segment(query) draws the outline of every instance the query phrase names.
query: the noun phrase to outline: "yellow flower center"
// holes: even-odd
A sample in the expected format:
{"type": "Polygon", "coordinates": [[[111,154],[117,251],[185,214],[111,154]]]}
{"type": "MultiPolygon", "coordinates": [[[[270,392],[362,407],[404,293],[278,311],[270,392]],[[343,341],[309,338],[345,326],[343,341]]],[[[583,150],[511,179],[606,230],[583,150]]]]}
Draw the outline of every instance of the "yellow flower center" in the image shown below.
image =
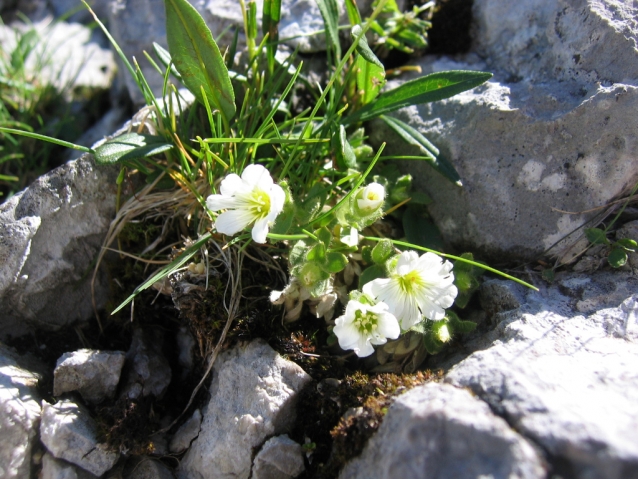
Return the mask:
{"type": "Polygon", "coordinates": [[[250,199],[250,210],[254,217],[259,218],[259,219],[267,216],[270,210],[270,196],[264,191],[255,189],[251,194],[250,199]]]}
{"type": "Polygon", "coordinates": [[[417,271],[414,270],[402,276],[398,276],[398,282],[400,287],[405,293],[409,295],[413,294],[416,290],[421,288],[424,284],[423,280],[417,271]]]}
{"type": "Polygon", "coordinates": [[[369,334],[376,330],[378,326],[378,319],[377,315],[371,312],[362,312],[360,309],[355,312],[355,318],[353,322],[355,326],[359,331],[361,333],[369,334]]]}

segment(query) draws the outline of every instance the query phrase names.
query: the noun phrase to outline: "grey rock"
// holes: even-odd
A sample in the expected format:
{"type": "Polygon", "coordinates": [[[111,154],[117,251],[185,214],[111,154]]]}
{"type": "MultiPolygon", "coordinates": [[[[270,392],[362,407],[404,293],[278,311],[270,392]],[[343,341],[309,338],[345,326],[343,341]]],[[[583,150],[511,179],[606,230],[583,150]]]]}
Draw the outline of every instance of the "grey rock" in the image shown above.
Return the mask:
{"type": "Polygon", "coordinates": [[[147,457],[140,457],[131,459],[127,465],[122,476],[123,479],[174,479],[174,475],[172,471],[160,461],[147,457]]]}
{"type": "Polygon", "coordinates": [[[74,465],[62,460],[57,459],[48,453],[45,453],[42,459],[42,468],[40,476],[40,479],[94,479],[98,477],[74,465]]]}
{"type": "MultiPolygon", "coordinates": [[[[428,193],[435,200],[429,209],[446,242],[460,250],[471,250],[492,258],[532,259],[553,246],[552,254],[562,258],[583,232],[572,234],[579,226],[600,220],[596,212],[580,213],[606,204],[629,190],[638,181],[638,161],[633,152],[638,136],[632,122],[638,103],[638,63],[636,5],[627,1],[604,2],[596,0],[509,2],[505,0],[482,0],[474,3],[476,49],[469,55],[455,59],[424,57],[419,63],[425,73],[447,69],[487,70],[496,74],[487,84],[444,101],[404,109],[396,115],[417,129],[432,141],[455,167],[463,180],[464,188],[459,188],[446,181],[422,162],[403,162],[402,170],[413,174],[416,187],[428,193]]],[[[388,141],[390,148],[383,154],[415,154],[415,149],[404,146],[380,121],[373,136],[377,142],[388,141]]]]}
{"type": "MultiPolygon", "coordinates": [[[[0,272],[0,300],[3,305],[3,318],[0,322],[0,336],[21,334],[34,327],[55,330],[92,315],[91,288],[91,265],[100,248],[114,211],[117,168],[96,167],[89,154],[66,164],[37,179],[30,187],[14,196],[0,206],[0,263],[4,264],[0,272]]],[[[97,307],[104,304],[109,286],[99,274],[95,287],[97,307]]]]}
{"type": "Polygon", "coordinates": [[[204,418],[199,436],[193,443],[183,458],[178,469],[178,477],[185,479],[208,479],[227,478],[246,479],[250,476],[253,449],[258,447],[270,436],[286,432],[294,420],[294,408],[296,395],[311,378],[297,365],[282,358],[262,340],[256,340],[246,345],[240,345],[220,355],[214,364],[213,379],[210,390],[211,398],[203,413],[204,418]]]}
{"type": "Polygon", "coordinates": [[[20,365],[16,354],[0,342],[0,432],[0,477],[11,479],[29,478],[31,474],[31,453],[36,442],[41,410],[38,398],[37,385],[41,376],[20,365]]]}
{"type": "Polygon", "coordinates": [[[108,450],[105,446],[97,442],[97,434],[96,425],[90,414],[83,406],[67,400],[61,400],[53,406],[44,401],[42,405],[42,416],[40,428],[41,441],[54,457],[68,461],[95,475],[100,476],[113,467],[120,455],[108,450]]]}
{"type": "Polygon", "coordinates": [[[91,29],[78,23],[54,22],[49,18],[33,24],[14,23],[10,26],[0,25],[0,42],[5,52],[12,52],[16,47],[20,33],[35,29],[40,39],[33,50],[27,57],[25,63],[25,75],[34,75],[40,83],[54,86],[59,91],[65,93],[67,100],[89,98],[98,92],[108,90],[115,76],[116,66],[113,53],[92,40],[91,29]]]}
{"type": "Polygon", "coordinates": [[[585,479],[601,477],[612,479],[635,477],[638,466],[638,373],[635,366],[638,355],[638,279],[632,274],[621,272],[599,272],[593,275],[559,274],[553,286],[541,286],[540,294],[529,291],[518,309],[496,313],[498,324],[494,331],[466,346],[477,351],[451,369],[446,378],[449,383],[470,389],[519,432],[539,445],[564,467],[571,471],[571,477],[585,479]]]}
{"type": "Polygon", "coordinates": [[[636,60],[636,47],[638,43],[638,6],[630,0],[592,0],[509,2],[505,0],[476,0],[473,5],[473,14],[475,25],[473,41],[475,50],[483,57],[488,59],[488,67],[505,71],[512,75],[535,81],[544,81],[548,78],[570,81],[575,79],[590,84],[597,82],[626,83],[635,85],[638,78],[638,64],[636,60]]]}
{"type": "Polygon", "coordinates": [[[286,435],[281,435],[269,439],[262,447],[255,457],[253,464],[252,479],[291,479],[296,477],[306,470],[303,457],[303,452],[301,446],[286,435]]]}
{"type": "Polygon", "coordinates": [[[125,360],[125,353],[117,351],[100,351],[84,349],[66,353],[59,358],[54,372],[54,385],[53,394],[57,396],[70,391],[78,391],[82,396],[84,400],[93,403],[99,403],[105,399],[113,397],[116,389],[125,360]]]}
{"type": "MultiPolygon", "coordinates": [[[[56,17],[66,14],[75,9],[81,4],[82,8],[71,16],[68,20],[73,22],[77,22],[85,24],[90,23],[93,19],[89,12],[81,3],[76,0],[48,0],[51,9],[56,17]]],[[[107,17],[109,1],[105,0],[87,0],[88,5],[89,4],[100,20],[104,21],[107,17]]]]}
{"type": "Polygon", "coordinates": [[[176,431],[169,444],[169,451],[172,453],[180,453],[186,450],[194,439],[199,435],[202,421],[202,416],[200,410],[196,409],[192,416],[176,431]]]}
{"type": "Polygon", "coordinates": [[[369,441],[361,455],[347,464],[338,477],[351,479],[360,478],[372,479],[383,478],[468,478],[488,477],[495,478],[545,478],[547,472],[541,457],[532,445],[514,430],[501,418],[493,414],[485,403],[475,398],[467,391],[443,384],[431,383],[416,388],[399,397],[391,406],[378,431],[369,441]]]}
{"type": "Polygon", "coordinates": [[[122,395],[132,398],[144,397],[152,395],[158,398],[162,397],[171,380],[172,372],[167,360],[162,352],[163,342],[163,333],[158,329],[135,329],[129,351],[125,354],[130,365],[122,395]]]}
{"type": "Polygon", "coordinates": [[[194,363],[194,355],[196,344],[194,337],[186,327],[181,327],[177,333],[176,338],[177,347],[179,352],[178,357],[178,361],[182,369],[182,377],[184,377],[192,370],[194,363]]]}

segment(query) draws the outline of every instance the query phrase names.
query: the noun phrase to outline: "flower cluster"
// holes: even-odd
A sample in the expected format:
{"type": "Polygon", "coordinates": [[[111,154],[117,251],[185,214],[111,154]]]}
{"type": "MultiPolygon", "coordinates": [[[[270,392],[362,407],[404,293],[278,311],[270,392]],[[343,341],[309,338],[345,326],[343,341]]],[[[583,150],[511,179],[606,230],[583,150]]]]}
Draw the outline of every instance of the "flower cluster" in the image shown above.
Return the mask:
{"type": "Polygon", "coordinates": [[[344,315],[337,318],[334,330],[342,349],[353,349],[359,357],[369,356],[374,350],[371,345],[385,344],[387,338],[396,339],[402,329],[404,332],[425,319],[436,321],[445,318],[445,309],[451,307],[458,292],[454,282],[451,263],[432,253],[426,253],[420,256],[414,251],[400,253],[388,278],[379,278],[365,284],[362,289],[364,297],[373,299],[378,302],[372,306],[353,300],[349,301],[344,315]]]}

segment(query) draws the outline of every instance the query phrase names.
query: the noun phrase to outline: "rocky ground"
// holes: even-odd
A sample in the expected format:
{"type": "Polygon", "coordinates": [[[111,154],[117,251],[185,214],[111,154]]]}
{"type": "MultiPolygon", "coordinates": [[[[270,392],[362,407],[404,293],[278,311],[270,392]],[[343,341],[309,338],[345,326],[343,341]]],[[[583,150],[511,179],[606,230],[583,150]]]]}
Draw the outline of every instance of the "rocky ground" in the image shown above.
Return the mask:
{"type": "MultiPolygon", "coordinates": [[[[615,202],[638,182],[637,133],[635,123],[638,58],[638,10],[631,0],[524,1],[476,0],[472,3],[471,44],[467,53],[427,55],[418,61],[425,72],[454,68],[481,69],[496,73],[486,85],[446,101],[403,110],[397,114],[433,140],[459,171],[465,186],[460,190],[413,163],[403,165],[435,201],[430,211],[448,245],[496,263],[530,262],[520,271],[541,290],[537,293],[506,281],[486,277],[464,318],[477,322],[477,329],[422,365],[434,373],[368,377],[351,374],[352,365],[313,359],[307,341],[312,324],[285,338],[263,333],[269,309],[259,304],[247,311],[193,403],[181,414],[204,371],[207,346],[172,305],[187,306],[176,297],[162,296],[153,306],[136,305],[142,319],[130,325],[126,317],[99,327],[93,315],[90,278],[93,264],[114,213],[116,170],[96,167],[88,155],[58,168],[0,206],[0,431],[0,476],[10,478],[288,478],[300,477],[381,478],[638,478],[638,256],[631,254],[627,265],[616,271],[607,265],[604,247],[577,256],[586,246],[580,227],[595,224],[623,205],[615,202]],[[550,260],[561,266],[550,283],[541,278],[540,269],[549,269],[550,260]],[[334,448],[323,439],[334,429],[334,448]]],[[[154,0],[131,2],[96,2],[129,56],[163,39],[163,11],[154,0]]],[[[318,12],[312,3],[290,2],[281,29],[316,25],[318,12]]],[[[3,1],[0,6],[3,16],[18,5],[35,18],[67,9],[67,2],[3,1]]],[[[111,270],[103,269],[94,284],[99,309],[123,293],[111,270]]],[[[199,6],[214,29],[239,20],[230,4],[210,1],[199,6]]],[[[615,238],[638,238],[638,216],[630,204],[616,224],[615,238]]],[[[213,290],[201,292],[200,304],[215,304],[213,290]]],[[[392,135],[378,127],[374,135],[387,141],[392,135]]],[[[389,148],[400,153],[400,142],[390,140],[389,148]]],[[[105,120],[106,135],[118,129],[105,120]]],[[[313,52],[320,46],[307,44],[304,51],[313,52]]]]}

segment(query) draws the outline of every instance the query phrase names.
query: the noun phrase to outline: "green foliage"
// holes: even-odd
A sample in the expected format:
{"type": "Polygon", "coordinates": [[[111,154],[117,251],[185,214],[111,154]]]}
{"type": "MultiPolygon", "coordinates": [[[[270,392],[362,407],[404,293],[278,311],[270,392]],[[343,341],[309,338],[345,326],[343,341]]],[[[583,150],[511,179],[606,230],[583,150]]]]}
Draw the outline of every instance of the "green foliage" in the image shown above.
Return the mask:
{"type": "Polygon", "coordinates": [[[106,164],[130,162],[130,161],[153,156],[173,148],[173,143],[168,143],[161,137],[135,133],[128,133],[112,139],[104,143],[96,149],[94,155],[95,159],[98,164],[106,164]]]}
{"type": "Polygon", "coordinates": [[[171,57],[185,85],[203,105],[206,101],[222,112],[223,119],[228,123],[236,112],[234,91],[231,84],[227,69],[217,45],[209,29],[195,8],[185,0],[165,0],[167,22],[166,24],[168,45],[171,57]]]}
{"type": "Polygon", "coordinates": [[[628,253],[635,253],[638,247],[638,244],[635,240],[627,238],[621,239],[613,243],[606,238],[607,230],[603,230],[599,228],[591,228],[585,230],[586,238],[594,245],[604,245],[609,247],[609,253],[607,258],[608,262],[612,267],[617,268],[624,266],[627,262],[628,258],[628,253]]]}

